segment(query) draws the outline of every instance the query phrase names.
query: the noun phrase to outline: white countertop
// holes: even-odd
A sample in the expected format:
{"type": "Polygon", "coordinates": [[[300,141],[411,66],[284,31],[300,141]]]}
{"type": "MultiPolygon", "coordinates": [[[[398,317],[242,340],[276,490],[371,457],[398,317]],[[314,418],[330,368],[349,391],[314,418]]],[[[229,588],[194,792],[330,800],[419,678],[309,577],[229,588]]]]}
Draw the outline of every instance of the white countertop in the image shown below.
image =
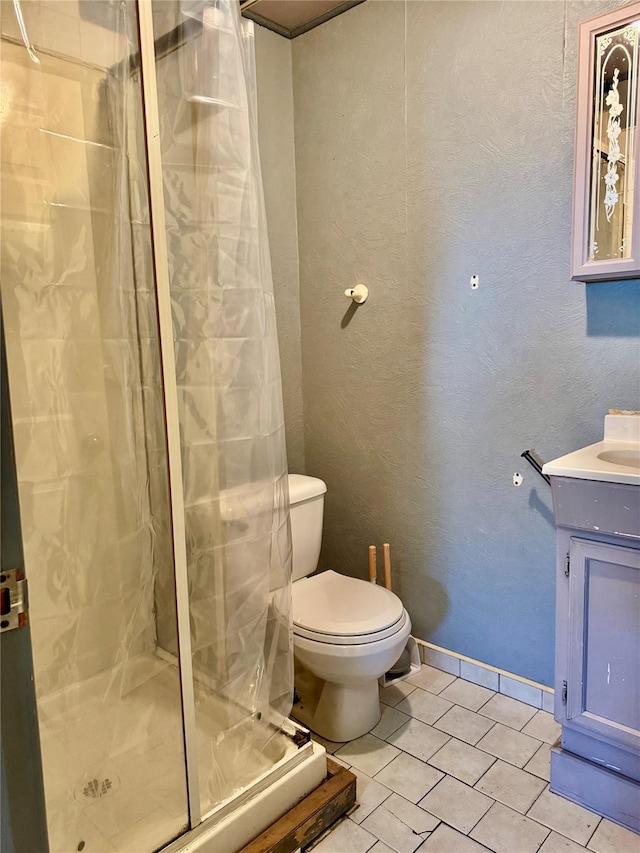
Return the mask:
{"type": "Polygon", "coordinates": [[[640,443],[635,441],[605,440],[583,448],[544,464],[543,473],[552,476],[556,476],[640,485],[640,443]]]}

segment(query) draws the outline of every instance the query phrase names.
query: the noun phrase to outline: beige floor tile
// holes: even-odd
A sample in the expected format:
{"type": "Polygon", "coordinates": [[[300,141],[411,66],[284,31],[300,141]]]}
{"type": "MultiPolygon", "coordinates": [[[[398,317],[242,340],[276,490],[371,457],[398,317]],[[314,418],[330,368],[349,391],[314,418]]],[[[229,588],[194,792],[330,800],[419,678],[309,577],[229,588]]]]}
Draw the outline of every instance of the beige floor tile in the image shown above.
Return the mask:
{"type": "Polygon", "coordinates": [[[540,745],[539,741],[518,731],[498,723],[477,743],[477,747],[509,763],[522,768],[536,752],[540,745]]]}
{"type": "Polygon", "coordinates": [[[347,769],[351,769],[351,764],[350,764],[346,761],[340,757],[335,754],[331,756],[331,760],[347,769]]]}
{"type": "Polygon", "coordinates": [[[480,709],[479,713],[514,729],[521,730],[532,717],[537,713],[536,709],[524,703],[500,694],[496,694],[480,709]]]}
{"type": "Polygon", "coordinates": [[[547,828],[509,808],[500,803],[495,803],[469,835],[496,853],[535,853],[550,832],[547,828]]]}
{"type": "Polygon", "coordinates": [[[528,816],[542,824],[583,845],[589,841],[600,820],[599,816],[561,797],[546,790],[539,797],[528,812],[528,816]]]}
{"type": "Polygon", "coordinates": [[[408,697],[403,700],[396,706],[398,710],[403,712],[430,725],[434,723],[450,709],[453,707],[453,703],[444,699],[440,696],[417,687],[408,697]]]}
{"type": "Polygon", "coordinates": [[[394,851],[381,841],[379,841],[370,849],[369,853],[396,853],[394,851]]]}
{"type": "Polygon", "coordinates": [[[441,824],[429,837],[419,849],[419,853],[486,853],[486,848],[478,844],[466,836],[461,834],[448,826],[441,824]]]}
{"type": "Polygon", "coordinates": [[[435,727],[469,744],[474,745],[493,727],[494,722],[459,706],[454,706],[435,723],[435,727]]]}
{"type": "Polygon", "coordinates": [[[401,753],[377,774],[376,780],[411,802],[416,803],[436,784],[443,778],[443,774],[439,771],[408,754],[401,753]]]}
{"type": "Polygon", "coordinates": [[[367,853],[376,842],[376,837],[347,817],[339,823],[313,848],[313,853],[367,853]]]}
{"type": "Polygon", "coordinates": [[[338,750],[335,756],[360,770],[368,776],[372,777],[395,757],[400,752],[397,748],[370,734],[367,734],[346,744],[338,750]]]}
{"type": "Polygon", "coordinates": [[[422,665],[420,672],[410,677],[407,681],[416,686],[434,693],[439,693],[446,687],[456,680],[455,676],[451,675],[433,667],[426,665],[422,665]]]}
{"type": "MultiPolygon", "coordinates": [[[[377,725],[369,732],[382,739],[385,739],[402,725],[408,721],[409,716],[394,707],[383,704],[381,704],[381,718],[377,725]]],[[[404,699],[401,703],[408,700],[404,699]]]]}
{"type": "Polygon", "coordinates": [[[425,762],[449,740],[449,736],[416,719],[411,720],[387,738],[387,742],[391,744],[425,762]]]}
{"type": "Polygon", "coordinates": [[[383,804],[364,820],[362,826],[379,839],[398,853],[413,853],[422,843],[423,839],[421,835],[413,831],[406,823],[391,812],[383,804]]]}
{"type": "Polygon", "coordinates": [[[473,786],[495,761],[495,757],[452,737],[438,752],[429,759],[429,763],[435,767],[469,785],[473,786]]]}
{"type": "Polygon", "coordinates": [[[639,853],[640,849],[640,835],[637,834],[606,819],[602,819],[595,832],[587,845],[589,849],[595,851],[595,853],[639,853]]]}
{"type": "Polygon", "coordinates": [[[535,775],[549,782],[550,780],[550,744],[543,743],[537,751],[524,767],[526,771],[535,775]]]}
{"type": "Polygon", "coordinates": [[[553,831],[552,831],[547,838],[540,849],[538,853],[584,853],[586,848],[553,831]]]}
{"type": "Polygon", "coordinates": [[[439,819],[421,807],[394,793],[384,802],[384,808],[393,814],[401,820],[415,832],[419,834],[423,834],[434,830],[440,822],[439,819]]]}
{"type": "Polygon", "coordinates": [[[376,780],[363,773],[356,768],[352,768],[357,778],[356,795],[356,807],[349,816],[356,823],[360,823],[383,802],[391,795],[392,791],[376,780]]]}
{"type": "Polygon", "coordinates": [[[478,822],[493,804],[493,800],[477,791],[450,777],[446,777],[420,801],[420,806],[446,823],[464,833],[468,833],[478,822]]]}
{"type": "Polygon", "coordinates": [[[312,733],[312,740],[322,745],[326,749],[327,753],[331,755],[337,751],[340,747],[344,746],[346,742],[336,742],[330,741],[320,736],[315,733],[312,733]]]}
{"type": "Polygon", "coordinates": [[[522,732],[530,735],[549,744],[554,744],[560,736],[561,732],[561,727],[554,719],[552,714],[539,710],[526,725],[522,728],[522,732]]]}
{"type": "Polygon", "coordinates": [[[476,711],[484,705],[495,695],[494,691],[461,679],[458,679],[441,692],[441,697],[449,700],[453,703],[464,707],[472,711],[476,711]]]}
{"type": "Polygon", "coordinates": [[[521,813],[524,815],[545,787],[545,782],[541,779],[498,759],[479,781],[474,788],[480,791],[521,813]]]}
{"type": "Polygon", "coordinates": [[[386,688],[380,687],[379,690],[380,701],[385,704],[392,707],[396,705],[416,688],[415,684],[411,683],[407,680],[396,683],[386,688]]]}

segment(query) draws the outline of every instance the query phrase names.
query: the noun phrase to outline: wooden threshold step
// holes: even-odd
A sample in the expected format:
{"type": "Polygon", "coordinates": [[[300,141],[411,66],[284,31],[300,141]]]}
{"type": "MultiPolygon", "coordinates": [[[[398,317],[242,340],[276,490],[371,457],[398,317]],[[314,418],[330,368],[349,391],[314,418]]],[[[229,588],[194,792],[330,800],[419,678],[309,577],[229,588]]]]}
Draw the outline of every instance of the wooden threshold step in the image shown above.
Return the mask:
{"type": "Polygon", "coordinates": [[[327,776],[324,782],[255,839],[242,849],[239,853],[292,853],[300,848],[304,848],[325,831],[355,803],[356,795],[356,776],[344,767],[327,757],[327,776]]]}

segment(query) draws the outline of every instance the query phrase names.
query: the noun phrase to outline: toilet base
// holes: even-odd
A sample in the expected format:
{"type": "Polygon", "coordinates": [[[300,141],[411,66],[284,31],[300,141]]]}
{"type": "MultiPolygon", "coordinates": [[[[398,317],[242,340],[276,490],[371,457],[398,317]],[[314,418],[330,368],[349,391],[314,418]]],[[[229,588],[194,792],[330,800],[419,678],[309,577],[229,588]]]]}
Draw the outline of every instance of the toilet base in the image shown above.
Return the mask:
{"type": "Polygon", "coordinates": [[[298,669],[296,681],[296,688],[300,700],[293,705],[292,716],[314,732],[330,741],[339,742],[350,741],[367,733],[380,721],[381,712],[377,679],[354,685],[340,684],[321,680],[307,671],[302,674],[298,669]]]}

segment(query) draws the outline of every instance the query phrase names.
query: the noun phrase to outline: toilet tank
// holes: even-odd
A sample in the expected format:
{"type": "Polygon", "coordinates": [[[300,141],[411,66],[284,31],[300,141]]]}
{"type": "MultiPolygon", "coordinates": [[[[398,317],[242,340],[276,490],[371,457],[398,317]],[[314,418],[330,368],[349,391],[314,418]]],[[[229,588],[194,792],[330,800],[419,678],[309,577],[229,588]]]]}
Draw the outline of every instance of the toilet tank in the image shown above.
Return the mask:
{"type": "Polygon", "coordinates": [[[290,502],[290,513],[292,536],[293,581],[312,574],[317,567],[321,546],[324,502],[324,495],[327,489],[326,484],[318,478],[296,474],[288,475],[290,502]]]}

